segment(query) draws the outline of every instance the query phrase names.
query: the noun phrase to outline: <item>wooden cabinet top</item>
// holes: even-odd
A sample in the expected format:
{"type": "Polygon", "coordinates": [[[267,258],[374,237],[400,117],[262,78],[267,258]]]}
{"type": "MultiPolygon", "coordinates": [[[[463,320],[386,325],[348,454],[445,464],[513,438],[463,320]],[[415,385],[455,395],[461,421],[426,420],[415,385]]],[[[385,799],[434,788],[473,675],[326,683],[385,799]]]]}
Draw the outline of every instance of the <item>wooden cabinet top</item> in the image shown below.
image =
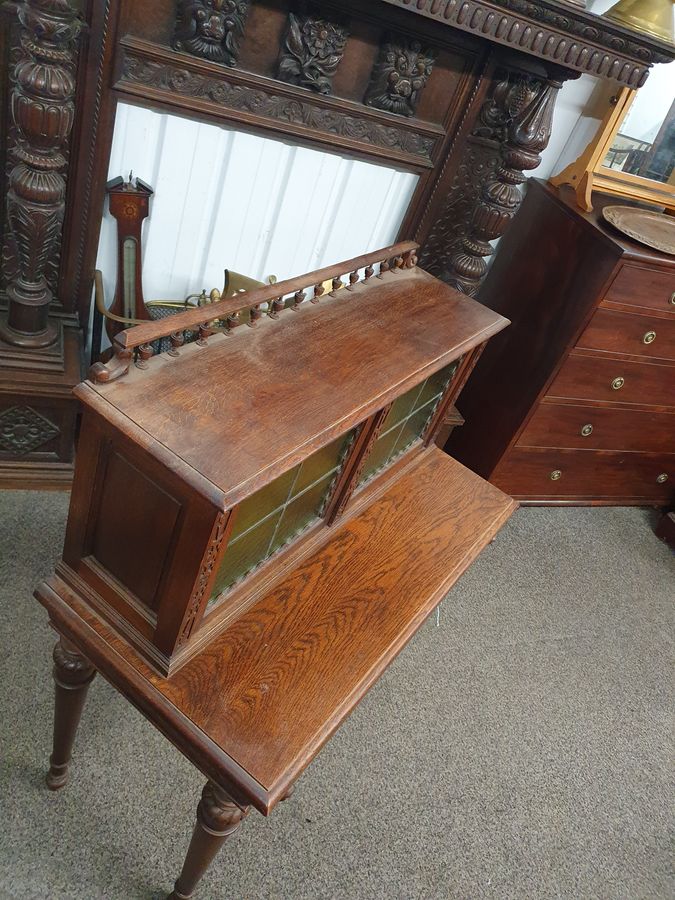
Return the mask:
{"type": "Polygon", "coordinates": [[[323,296],[319,303],[304,302],[296,309],[282,309],[278,316],[263,315],[253,327],[241,326],[229,334],[213,334],[205,347],[194,342],[181,348],[178,357],[164,353],[148,360],[142,370],[132,365],[122,379],[106,384],[85,383],[76,390],[81,400],[146,446],[150,452],[185,467],[213,486],[210,496],[228,507],[276,477],[430,375],[484,341],[507,325],[506,319],[461,294],[416,267],[389,270],[323,296]]]}
{"type": "Polygon", "coordinates": [[[580,220],[584,221],[595,234],[609,246],[614,248],[619,255],[644,264],[675,267],[675,257],[650,248],[622,234],[603,218],[602,211],[604,207],[613,205],[628,206],[653,210],[653,206],[645,203],[607,194],[593,193],[594,209],[588,213],[577,206],[574,190],[568,186],[558,188],[537,179],[529,179],[528,190],[540,190],[550,195],[554,200],[580,220]]]}

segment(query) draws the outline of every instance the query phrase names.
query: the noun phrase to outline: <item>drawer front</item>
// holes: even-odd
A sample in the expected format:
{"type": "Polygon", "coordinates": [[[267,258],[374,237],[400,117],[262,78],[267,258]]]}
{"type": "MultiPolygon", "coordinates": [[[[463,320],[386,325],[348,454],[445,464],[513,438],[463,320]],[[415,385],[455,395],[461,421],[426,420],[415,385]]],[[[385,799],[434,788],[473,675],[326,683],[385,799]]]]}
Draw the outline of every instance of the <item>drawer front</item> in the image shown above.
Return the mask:
{"type": "Polygon", "coordinates": [[[616,408],[580,406],[551,403],[540,403],[517,442],[517,447],[541,447],[598,450],[636,451],[662,453],[675,453],[675,411],[671,413],[641,411],[616,408]]]}
{"type": "Polygon", "coordinates": [[[666,318],[627,313],[605,308],[598,308],[594,314],[590,322],[579,339],[576,346],[581,349],[600,350],[650,358],[675,359],[675,316],[666,318]]]}
{"type": "Polygon", "coordinates": [[[548,398],[573,399],[671,407],[675,407],[675,366],[665,364],[629,362],[592,355],[584,356],[571,353],[546,394],[548,398]]]}
{"type": "Polygon", "coordinates": [[[623,265],[606,294],[604,299],[613,302],[649,308],[658,310],[675,312],[675,267],[671,270],[663,270],[631,265],[623,265]]]}
{"type": "Polygon", "coordinates": [[[490,479],[497,487],[519,499],[576,499],[589,501],[607,499],[643,500],[667,504],[675,499],[675,454],[661,455],[575,450],[521,449],[511,450],[494,471],[490,479]]]}

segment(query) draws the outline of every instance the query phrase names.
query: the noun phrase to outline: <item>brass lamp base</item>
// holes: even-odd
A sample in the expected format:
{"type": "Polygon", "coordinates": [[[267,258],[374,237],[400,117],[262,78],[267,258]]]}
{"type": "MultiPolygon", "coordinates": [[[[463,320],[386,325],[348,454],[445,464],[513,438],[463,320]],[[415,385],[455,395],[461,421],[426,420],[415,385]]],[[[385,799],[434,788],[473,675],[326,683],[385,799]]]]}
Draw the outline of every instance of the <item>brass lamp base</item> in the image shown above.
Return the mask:
{"type": "Polygon", "coordinates": [[[675,0],[621,0],[604,13],[606,17],[635,30],[643,32],[671,43],[675,43],[673,24],[673,4],[675,0]]]}

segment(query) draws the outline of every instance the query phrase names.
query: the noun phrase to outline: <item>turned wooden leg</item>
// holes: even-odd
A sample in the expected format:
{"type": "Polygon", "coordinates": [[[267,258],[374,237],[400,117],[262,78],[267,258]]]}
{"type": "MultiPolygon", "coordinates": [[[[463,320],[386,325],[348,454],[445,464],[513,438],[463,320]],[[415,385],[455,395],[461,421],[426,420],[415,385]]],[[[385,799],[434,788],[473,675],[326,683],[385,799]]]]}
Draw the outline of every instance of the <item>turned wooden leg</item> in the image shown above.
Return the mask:
{"type": "Polygon", "coordinates": [[[57,790],[63,787],[68,779],[68,771],[74,740],[89,686],[95,675],[95,669],[87,659],[66,639],[62,637],[57,643],[53,652],[54,667],[53,674],[55,685],[55,709],[53,743],[53,751],[50,757],[50,768],[46,778],[47,786],[52,790],[57,790]]]}
{"type": "Polygon", "coordinates": [[[197,820],[182,871],[168,900],[186,900],[191,897],[197,885],[226,839],[235,832],[248,812],[248,808],[242,809],[233,802],[230,796],[212,782],[206,782],[197,811],[197,820]]]}

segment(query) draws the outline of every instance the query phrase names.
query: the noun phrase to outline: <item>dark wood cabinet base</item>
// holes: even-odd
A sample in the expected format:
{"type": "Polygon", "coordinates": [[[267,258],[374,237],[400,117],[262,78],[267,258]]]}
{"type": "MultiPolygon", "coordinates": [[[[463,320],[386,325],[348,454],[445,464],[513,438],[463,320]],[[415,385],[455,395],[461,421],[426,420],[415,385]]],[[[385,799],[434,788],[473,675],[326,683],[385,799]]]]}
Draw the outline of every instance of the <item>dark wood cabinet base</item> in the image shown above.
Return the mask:
{"type": "Polygon", "coordinates": [[[60,339],[51,347],[31,351],[8,346],[0,340],[0,489],[69,490],[72,481],[75,438],[79,404],[71,392],[82,376],[82,334],[70,317],[55,320],[60,339]]]}
{"type": "Polygon", "coordinates": [[[450,454],[523,503],[669,506],[675,498],[675,265],[672,257],[644,247],[612,230],[601,217],[602,206],[616,201],[607,195],[594,195],[595,212],[586,214],[576,208],[573,193],[532,180],[515,228],[507,234],[480,295],[482,303],[512,320],[513,325],[489,344],[462,395],[459,407],[468,424],[453,432],[446,446],[450,454]]]}

